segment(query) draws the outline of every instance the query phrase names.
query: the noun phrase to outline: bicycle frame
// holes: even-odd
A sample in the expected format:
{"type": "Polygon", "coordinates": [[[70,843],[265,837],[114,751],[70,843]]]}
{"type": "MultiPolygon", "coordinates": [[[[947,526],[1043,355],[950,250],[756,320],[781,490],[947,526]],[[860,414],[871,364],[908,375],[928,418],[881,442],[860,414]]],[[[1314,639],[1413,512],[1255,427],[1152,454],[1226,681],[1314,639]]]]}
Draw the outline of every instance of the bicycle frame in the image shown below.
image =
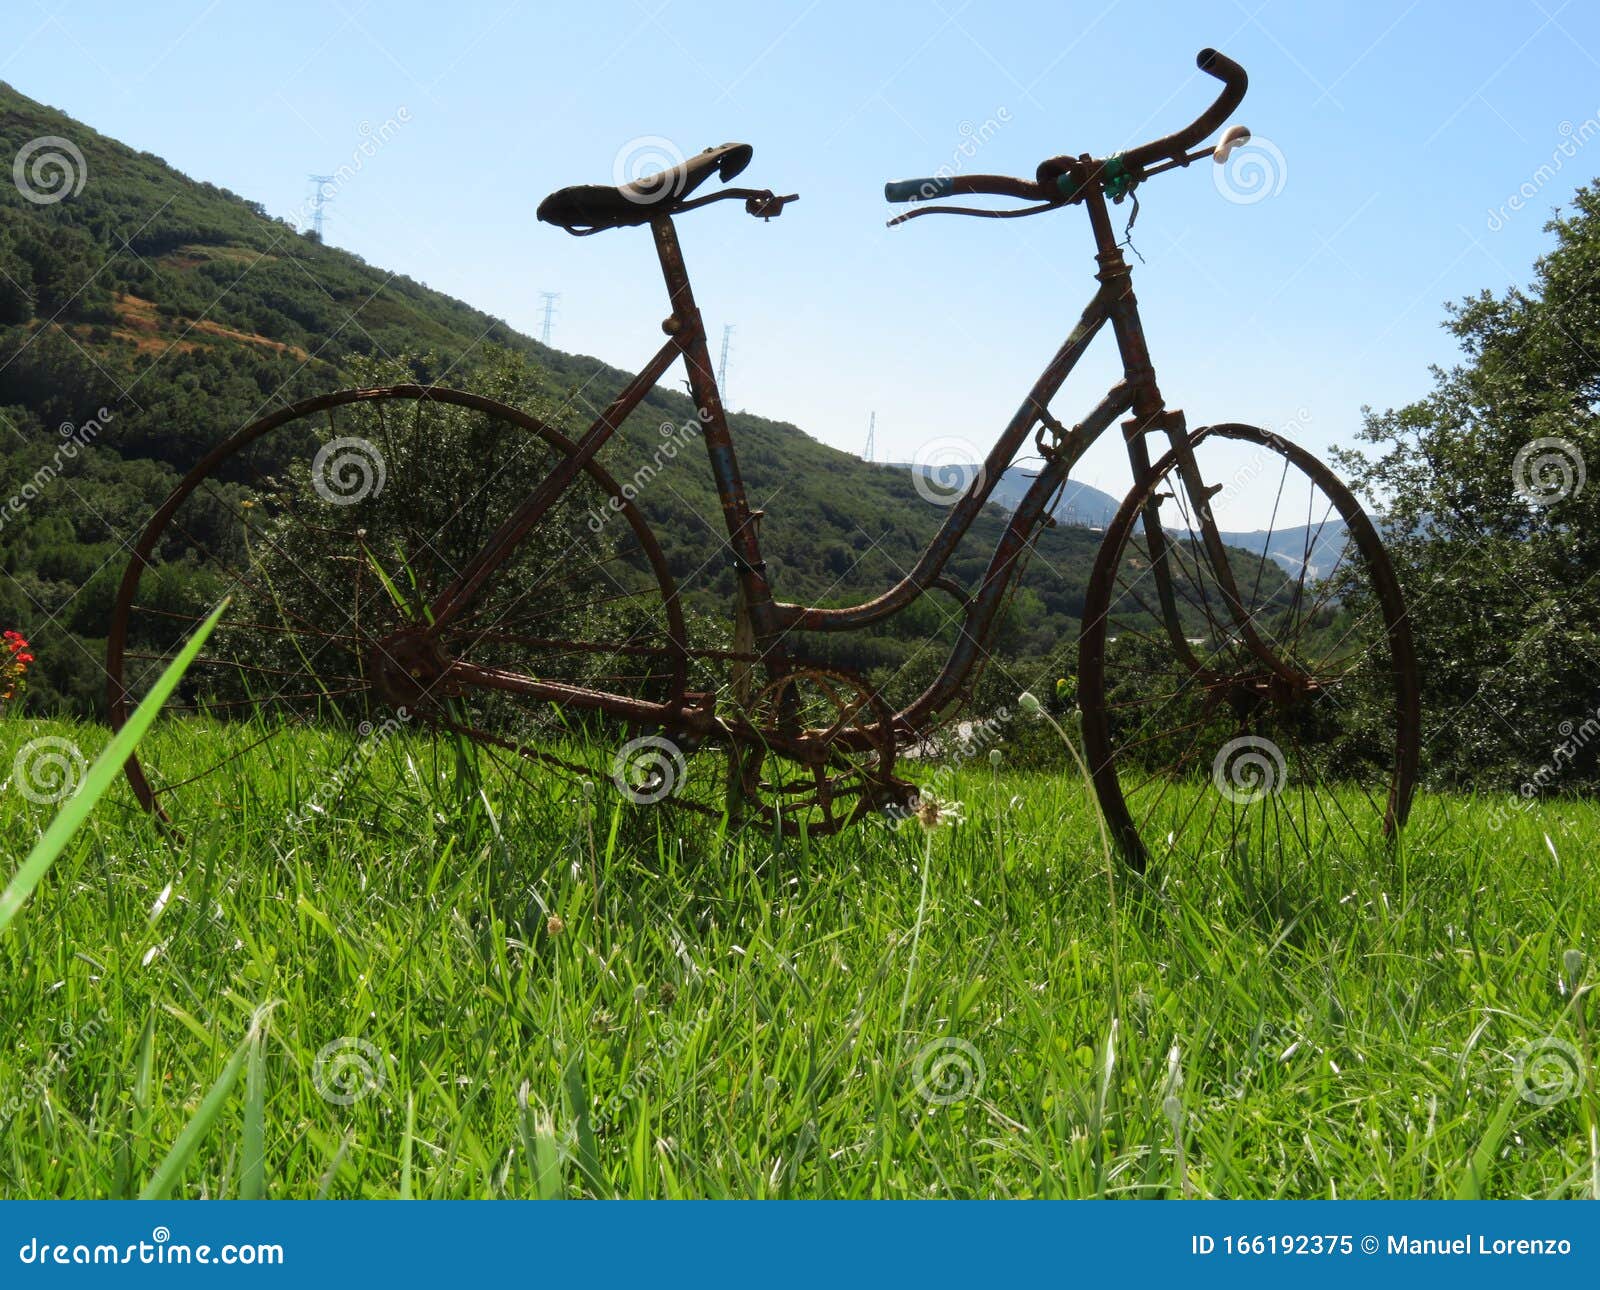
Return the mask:
{"type": "MultiPolygon", "coordinates": [[[[1203,501],[1210,497],[1190,451],[1182,412],[1166,410],[1154,373],[1125,259],[1117,243],[1103,193],[1095,188],[1083,197],[1095,238],[1098,288],[1070,333],[998,437],[978,473],[906,576],[875,598],[843,608],[816,608],[775,600],[759,545],[759,512],[749,505],[707,342],[672,218],[662,214],[650,222],[672,309],[662,326],[669,339],[593,422],[561,465],[537,486],[430,608],[432,636],[464,609],[493,571],[680,357],[685,363],[756,648],[769,669],[782,668],[789,632],[851,632],[885,621],[934,587],[950,591],[964,602],[961,632],[937,680],[895,717],[902,730],[922,729],[960,695],[991,639],[1005,595],[1037,533],[1050,522],[1046,508],[1084,452],[1121,416],[1132,414],[1121,426],[1135,480],[1150,469],[1149,432],[1164,432],[1177,454],[1186,490],[1198,505],[1208,555],[1241,633],[1265,657],[1277,661],[1256,638],[1236,593],[1221,539],[1203,501]],[[943,575],[944,568],[1029,434],[1034,433],[1044,465],[1014,512],[976,592],[969,595],[943,575]],[[1084,419],[1068,429],[1051,414],[1048,406],[1106,323],[1113,329],[1124,373],[1084,419]]],[[[1176,644],[1186,651],[1164,556],[1166,537],[1152,506],[1144,521],[1161,604],[1176,644]]],[[[550,683],[469,667],[456,669],[461,680],[548,696],[550,683]]],[[[662,716],[655,704],[630,714],[596,695],[597,704],[640,718],[662,716]]]]}

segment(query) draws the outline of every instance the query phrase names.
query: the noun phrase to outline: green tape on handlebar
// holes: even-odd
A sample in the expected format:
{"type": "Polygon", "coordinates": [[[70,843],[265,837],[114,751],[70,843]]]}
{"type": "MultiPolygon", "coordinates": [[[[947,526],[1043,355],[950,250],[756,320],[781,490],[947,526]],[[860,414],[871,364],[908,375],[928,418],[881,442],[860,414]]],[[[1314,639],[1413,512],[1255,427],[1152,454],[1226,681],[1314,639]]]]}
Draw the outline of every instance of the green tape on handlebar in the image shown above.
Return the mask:
{"type": "Polygon", "coordinates": [[[884,190],[885,199],[890,202],[906,202],[948,196],[953,193],[953,177],[929,177],[925,178],[886,182],[884,190]]]}

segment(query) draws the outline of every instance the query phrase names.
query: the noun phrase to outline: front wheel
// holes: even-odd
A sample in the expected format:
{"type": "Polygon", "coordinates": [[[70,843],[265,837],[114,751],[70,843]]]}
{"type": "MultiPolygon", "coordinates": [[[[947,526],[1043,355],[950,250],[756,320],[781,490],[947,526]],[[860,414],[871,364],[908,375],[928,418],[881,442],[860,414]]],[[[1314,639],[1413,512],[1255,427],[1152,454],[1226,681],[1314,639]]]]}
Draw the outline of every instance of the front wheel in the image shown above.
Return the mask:
{"type": "Polygon", "coordinates": [[[1375,528],[1347,488],[1320,461],[1272,432],[1226,423],[1197,430],[1188,441],[1201,475],[1216,491],[1206,504],[1222,534],[1233,590],[1224,589],[1202,540],[1202,512],[1180,478],[1178,454],[1169,453],[1135,484],[1106,533],[1087,592],[1080,645],[1079,689],[1086,750],[1099,804],[1123,857],[1138,870],[1152,858],[1223,853],[1283,862],[1390,836],[1404,823],[1416,781],[1420,715],[1412,636],[1397,580],[1375,528]]]}

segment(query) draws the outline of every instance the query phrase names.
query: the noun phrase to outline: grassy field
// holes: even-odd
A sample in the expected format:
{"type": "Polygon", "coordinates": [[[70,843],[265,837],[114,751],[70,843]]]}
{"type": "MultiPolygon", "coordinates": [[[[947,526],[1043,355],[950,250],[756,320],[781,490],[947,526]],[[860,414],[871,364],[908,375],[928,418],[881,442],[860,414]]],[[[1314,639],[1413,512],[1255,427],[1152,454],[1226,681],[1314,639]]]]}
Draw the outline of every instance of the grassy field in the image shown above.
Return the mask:
{"type": "MultiPolygon", "coordinates": [[[[610,791],[462,779],[451,751],[401,733],[320,811],[293,820],[316,781],[314,736],[299,749],[313,770],[226,785],[215,819],[192,826],[180,846],[161,839],[119,783],[0,939],[0,1194],[7,1196],[405,1196],[1156,1197],[1595,1196],[1597,1189],[1595,1038],[1584,1026],[1600,896],[1600,807],[1553,801],[1526,812],[1458,798],[1425,798],[1399,856],[1326,853],[1294,873],[1222,854],[1140,879],[1106,866],[1088,796],[1072,775],[1010,774],[976,761],[943,779],[965,818],[935,831],[873,822],[837,838],[780,844],[754,828],[730,836],[707,819],[629,805],[610,791]]],[[[14,868],[56,809],[23,794],[12,767],[22,747],[67,740],[91,759],[107,736],[95,727],[10,720],[0,727],[0,814],[14,868]]],[[[199,727],[164,736],[198,766],[216,732],[199,727]]]]}

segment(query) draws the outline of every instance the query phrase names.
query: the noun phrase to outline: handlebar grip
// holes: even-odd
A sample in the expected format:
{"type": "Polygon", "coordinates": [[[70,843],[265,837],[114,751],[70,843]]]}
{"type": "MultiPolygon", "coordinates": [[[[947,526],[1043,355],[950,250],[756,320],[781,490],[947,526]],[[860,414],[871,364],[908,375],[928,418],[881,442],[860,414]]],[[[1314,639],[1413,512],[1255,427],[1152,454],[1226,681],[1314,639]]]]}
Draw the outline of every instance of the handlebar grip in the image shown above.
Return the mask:
{"type": "Polygon", "coordinates": [[[890,202],[898,203],[949,196],[955,191],[953,177],[944,176],[886,182],[884,190],[885,199],[890,202]]]}
{"type": "Polygon", "coordinates": [[[1238,94],[1242,97],[1248,85],[1248,77],[1243,68],[1232,59],[1211,48],[1206,48],[1201,50],[1197,56],[1196,62],[1199,69],[1222,81],[1231,88],[1237,87],[1238,94]]]}

